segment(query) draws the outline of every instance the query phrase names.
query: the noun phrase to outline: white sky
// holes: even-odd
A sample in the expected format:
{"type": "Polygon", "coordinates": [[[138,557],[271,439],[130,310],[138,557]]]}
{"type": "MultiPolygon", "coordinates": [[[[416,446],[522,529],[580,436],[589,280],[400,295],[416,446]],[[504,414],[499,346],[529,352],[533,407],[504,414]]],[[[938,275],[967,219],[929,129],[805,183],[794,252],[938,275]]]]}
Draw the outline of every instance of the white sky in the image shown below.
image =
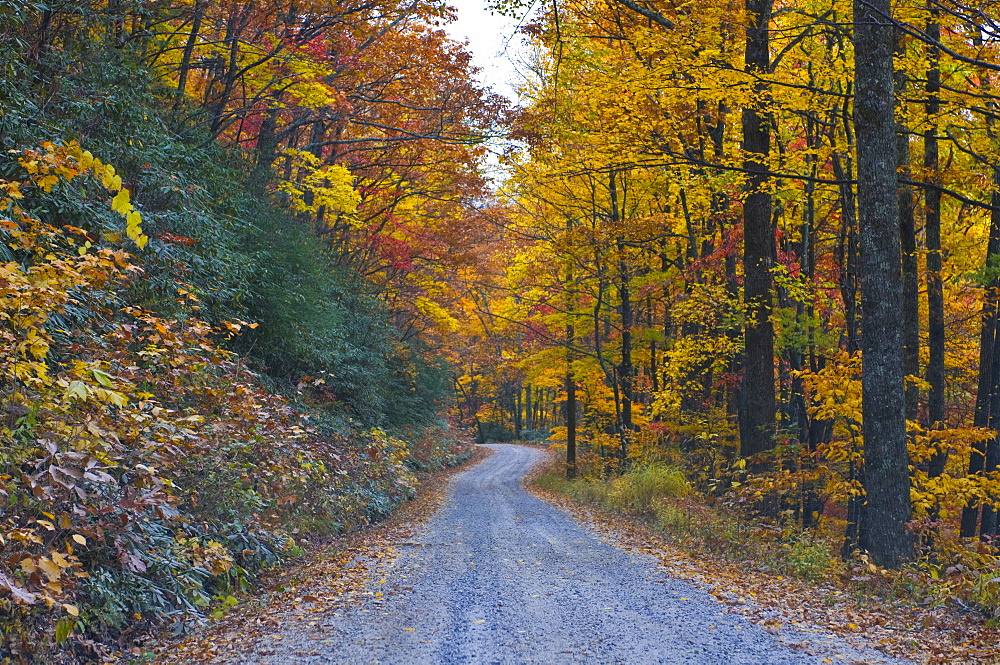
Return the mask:
{"type": "Polygon", "coordinates": [[[457,9],[458,20],[444,27],[456,41],[469,40],[468,50],[473,54],[473,63],[482,70],[479,75],[481,81],[509,99],[518,100],[512,84],[519,82],[520,78],[517,72],[517,64],[522,47],[522,37],[516,33],[518,21],[492,13],[486,8],[487,0],[448,0],[449,4],[457,9]]]}

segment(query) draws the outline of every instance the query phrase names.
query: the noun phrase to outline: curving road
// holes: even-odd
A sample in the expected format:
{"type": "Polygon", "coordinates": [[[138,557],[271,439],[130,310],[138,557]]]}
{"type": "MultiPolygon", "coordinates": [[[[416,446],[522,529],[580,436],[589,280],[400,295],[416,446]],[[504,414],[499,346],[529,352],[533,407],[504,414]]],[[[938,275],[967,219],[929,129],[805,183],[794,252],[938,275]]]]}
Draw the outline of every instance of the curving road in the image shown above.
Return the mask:
{"type": "MultiPolygon", "coordinates": [[[[561,511],[527,494],[520,485],[524,473],[544,455],[540,450],[510,445],[495,445],[493,457],[454,478],[448,502],[413,541],[397,545],[401,553],[373,594],[361,606],[328,613],[309,635],[288,633],[279,649],[255,662],[282,663],[628,663],[655,663],[692,665],[822,663],[824,656],[809,656],[781,645],[776,638],[738,615],[729,613],[704,592],[683,581],[671,579],[652,559],[628,554],[605,543],[561,511]]],[[[832,663],[898,662],[876,653],[862,653],[844,645],[832,663]]]]}

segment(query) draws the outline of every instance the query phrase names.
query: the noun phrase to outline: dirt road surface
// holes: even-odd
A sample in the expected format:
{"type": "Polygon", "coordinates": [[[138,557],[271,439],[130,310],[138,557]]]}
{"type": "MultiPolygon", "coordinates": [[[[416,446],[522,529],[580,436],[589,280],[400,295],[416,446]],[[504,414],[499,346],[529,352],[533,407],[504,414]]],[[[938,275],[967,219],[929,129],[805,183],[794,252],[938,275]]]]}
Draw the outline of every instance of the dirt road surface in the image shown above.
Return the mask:
{"type": "Polygon", "coordinates": [[[803,636],[767,632],[713,600],[706,592],[671,576],[650,557],[629,554],[609,544],[561,511],[527,493],[520,484],[524,474],[545,455],[540,449],[498,444],[492,457],[453,478],[448,499],[439,513],[408,541],[396,544],[399,553],[378,570],[362,603],[319,611],[311,625],[291,625],[241,653],[218,659],[224,662],[285,664],[342,663],[426,664],[437,663],[593,663],[715,665],[781,665],[795,663],[902,663],[878,652],[861,650],[839,642],[831,635],[809,633],[812,655],[783,645],[781,641],[800,641],[803,636]]]}

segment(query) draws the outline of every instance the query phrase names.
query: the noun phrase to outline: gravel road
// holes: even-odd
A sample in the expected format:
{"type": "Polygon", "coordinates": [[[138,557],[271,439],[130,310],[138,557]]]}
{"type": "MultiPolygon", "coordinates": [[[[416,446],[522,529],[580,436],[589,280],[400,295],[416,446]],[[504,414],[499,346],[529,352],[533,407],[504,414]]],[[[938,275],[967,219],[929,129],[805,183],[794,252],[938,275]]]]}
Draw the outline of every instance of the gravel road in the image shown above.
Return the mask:
{"type": "Polygon", "coordinates": [[[542,456],[542,451],[514,445],[495,445],[493,457],[454,478],[447,504],[412,541],[398,544],[399,556],[372,583],[373,592],[361,605],[330,611],[312,627],[289,629],[273,649],[260,652],[259,663],[640,663],[703,665],[744,664],[830,663],[899,663],[877,652],[862,651],[836,642],[835,638],[809,633],[813,644],[826,643],[819,655],[809,655],[781,644],[779,635],[769,634],[713,600],[707,593],[672,577],[651,558],[630,554],[609,545],[566,514],[524,492],[519,481],[542,456]]]}

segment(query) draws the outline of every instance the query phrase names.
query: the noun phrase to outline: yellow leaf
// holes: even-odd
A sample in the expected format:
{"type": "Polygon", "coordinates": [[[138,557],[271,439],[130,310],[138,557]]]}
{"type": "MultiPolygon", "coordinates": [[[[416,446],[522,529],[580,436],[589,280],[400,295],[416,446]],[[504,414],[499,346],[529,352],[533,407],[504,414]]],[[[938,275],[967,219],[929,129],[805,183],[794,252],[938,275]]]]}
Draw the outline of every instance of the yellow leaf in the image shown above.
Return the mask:
{"type": "Polygon", "coordinates": [[[51,551],[51,557],[52,561],[61,568],[69,568],[72,564],[63,557],[61,553],[57,551],[51,551]]]}
{"type": "Polygon", "coordinates": [[[85,537],[79,534],[75,534],[71,537],[76,543],[82,546],[85,546],[87,542],[85,537]]]}
{"type": "Polygon", "coordinates": [[[127,215],[132,209],[130,201],[130,193],[128,189],[123,188],[113,197],[112,202],[111,209],[123,215],[127,215]]]}
{"type": "Polygon", "coordinates": [[[69,614],[74,617],[79,616],[79,609],[75,605],[67,604],[62,604],[63,609],[69,614]]]}
{"type": "Polygon", "coordinates": [[[36,359],[41,360],[46,357],[49,349],[48,343],[43,338],[37,338],[32,340],[29,349],[31,353],[36,359]]]}
{"type": "Polygon", "coordinates": [[[140,213],[135,210],[131,210],[126,216],[126,230],[129,236],[134,239],[136,234],[141,231],[141,227],[142,219],[140,213]]]}
{"type": "Polygon", "coordinates": [[[65,394],[65,399],[68,400],[72,398],[83,400],[87,399],[89,392],[86,384],[78,380],[70,382],[65,394]]]}
{"type": "Polygon", "coordinates": [[[55,581],[61,576],[62,571],[60,567],[47,558],[42,558],[37,562],[37,566],[50,580],[55,581]]]}

